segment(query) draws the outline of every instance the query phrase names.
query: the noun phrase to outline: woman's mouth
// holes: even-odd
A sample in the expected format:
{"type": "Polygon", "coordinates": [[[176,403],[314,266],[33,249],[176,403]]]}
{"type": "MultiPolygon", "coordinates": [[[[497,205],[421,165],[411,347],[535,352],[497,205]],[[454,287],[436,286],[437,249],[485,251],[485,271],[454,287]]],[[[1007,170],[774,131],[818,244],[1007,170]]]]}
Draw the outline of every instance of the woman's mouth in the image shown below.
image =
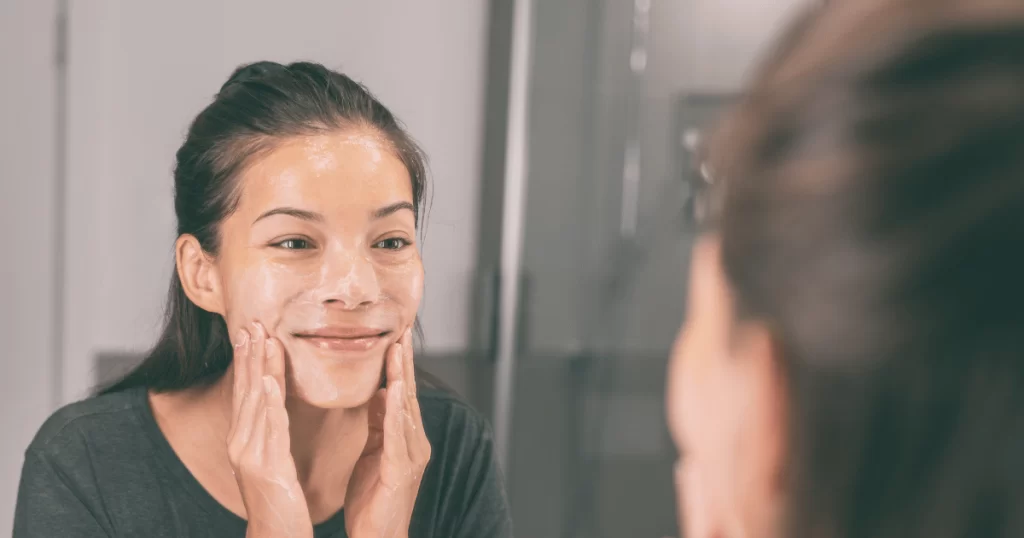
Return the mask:
{"type": "Polygon", "coordinates": [[[367,327],[327,327],[307,332],[293,333],[294,337],[322,351],[368,351],[386,339],[392,331],[367,327]]]}

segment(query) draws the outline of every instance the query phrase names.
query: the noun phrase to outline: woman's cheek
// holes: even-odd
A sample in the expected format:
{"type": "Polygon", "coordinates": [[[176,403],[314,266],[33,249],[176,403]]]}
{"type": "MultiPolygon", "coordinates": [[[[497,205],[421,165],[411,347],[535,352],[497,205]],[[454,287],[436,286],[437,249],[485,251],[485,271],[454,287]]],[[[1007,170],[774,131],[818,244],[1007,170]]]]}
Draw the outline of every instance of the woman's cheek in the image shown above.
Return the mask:
{"type": "Polygon", "coordinates": [[[293,275],[289,275],[286,268],[273,264],[264,264],[244,269],[230,284],[232,292],[228,306],[228,324],[233,334],[255,321],[259,321],[273,336],[282,321],[283,306],[288,297],[294,293],[293,275]]]}
{"type": "Polygon", "coordinates": [[[414,320],[423,296],[424,280],[424,271],[419,254],[405,263],[381,266],[378,270],[378,279],[381,285],[382,293],[389,299],[399,306],[403,322],[410,324],[414,320]]]}

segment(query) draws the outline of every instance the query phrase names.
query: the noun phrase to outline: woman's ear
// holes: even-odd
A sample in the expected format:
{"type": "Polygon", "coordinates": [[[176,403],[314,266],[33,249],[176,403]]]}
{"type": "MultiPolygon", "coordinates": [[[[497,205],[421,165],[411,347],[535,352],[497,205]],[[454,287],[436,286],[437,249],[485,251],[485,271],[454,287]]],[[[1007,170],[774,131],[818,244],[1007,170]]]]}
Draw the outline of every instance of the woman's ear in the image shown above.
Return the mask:
{"type": "Polygon", "coordinates": [[[213,260],[203,249],[197,238],[190,234],[183,234],[178,239],[175,246],[176,264],[176,269],[185,293],[190,300],[201,308],[209,312],[225,315],[224,299],[216,266],[213,260]]]}

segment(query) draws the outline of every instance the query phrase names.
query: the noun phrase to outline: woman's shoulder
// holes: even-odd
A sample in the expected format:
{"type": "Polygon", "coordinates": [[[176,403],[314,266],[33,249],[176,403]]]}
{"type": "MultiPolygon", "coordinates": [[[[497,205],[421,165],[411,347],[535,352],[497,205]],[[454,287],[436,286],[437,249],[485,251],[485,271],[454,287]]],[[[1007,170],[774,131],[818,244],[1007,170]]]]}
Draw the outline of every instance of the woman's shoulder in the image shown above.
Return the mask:
{"type": "Polygon", "coordinates": [[[127,429],[138,429],[138,407],[145,404],[145,390],[140,388],[90,397],[64,406],[49,416],[39,429],[26,451],[52,456],[70,449],[83,448],[92,440],[98,438],[115,439],[127,429]]]}
{"type": "Polygon", "coordinates": [[[452,443],[452,441],[467,442],[475,444],[492,442],[492,433],[489,423],[480,413],[454,393],[440,389],[430,388],[421,388],[417,396],[420,406],[424,427],[432,445],[436,447],[438,442],[452,443]]]}
{"type": "Polygon", "coordinates": [[[486,419],[468,404],[453,393],[430,389],[421,389],[418,394],[424,427],[431,446],[431,459],[424,473],[416,503],[425,507],[417,510],[420,514],[432,513],[437,515],[437,520],[427,526],[437,529],[436,535],[453,536],[480,536],[505,537],[512,536],[510,511],[504,488],[504,480],[498,464],[492,430],[486,419]]]}

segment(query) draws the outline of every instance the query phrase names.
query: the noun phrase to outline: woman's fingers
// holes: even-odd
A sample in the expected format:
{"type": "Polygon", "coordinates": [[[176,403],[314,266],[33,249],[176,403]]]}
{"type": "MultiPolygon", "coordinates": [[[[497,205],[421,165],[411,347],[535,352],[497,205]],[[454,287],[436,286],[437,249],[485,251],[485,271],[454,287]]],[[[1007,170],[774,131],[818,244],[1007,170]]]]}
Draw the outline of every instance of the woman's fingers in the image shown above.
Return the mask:
{"type": "Polygon", "coordinates": [[[413,348],[411,334],[411,330],[407,330],[401,341],[401,346],[403,365],[403,370],[406,389],[405,394],[407,400],[406,405],[412,424],[422,430],[422,423],[417,395],[417,386],[415,374],[415,366],[413,356],[413,348]]]}
{"type": "Polygon", "coordinates": [[[263,373],[268,355],[267,348],[271,348],[270,353],[274,354],[279,349],[272,339],[268,338],[265,328],[259,322],[252,322],[250,329],[241,329],[235,345],[233,399],[234,411],[228,439],[229,456],[238,464],[249,446],[253,444],[255,436],[257,446],[262,446],[266,432],[266,401],[268,392],[263,381],[263,373]]]}
{"type": "Polygon", "coordinates": [[[273,375],[267,374],[263,376],[261,385],[265,392],[266,402],[267,408],[284,408],[284,398],[278,381],[273,375]]]}
{"type": "Polygon", "coordinates": [[[402,355],[404,346],[400,343],[394,343],[388,349],[386,357],[386,388],[390,389],[394,382],[404,379],[402,355]]]}
{"type": "Polygon", "coordinates": [[[248,371],[248,360],[250,352],[250,333],[246,330],[242,328],[239,332],[233,345],[234,352],[232,365],[234,377],[232,402],[234,411],[233,418],[237,417],[238,410],[240,409],[243,397],[249,384],[248,371]]]}
{"type": "Polygon", "coordinates": [[[267,471],[264,464],[265,449],[269,418],[269,408],[262,406],[257,412],[256,419],[253,425],[253,430],[245,449],[240,462],[242,466],[246,467],[248,472],[254,473],[261,471],[267,471]]]}
{"type": "Polygon", "coordinates": [[[264,381],[267,405],[267,420],[268,424],[265,441],[267,459],[271,462],[279,462],[290,456],[290,438],[288,429],[289,425],[287,413],[284,407],[283,395],[275,378],[270,375],[264,375],[264,381]]]}
{"type": "Polygon", "coordinates": [[[401,345],[401,357],[403,364],[403,371],[405,378],[407,391],[414,396],[416,392],[417,388],[415,383],[413,353],[413,346],[411,333],[411,329],[407,329],[398,343],[401,345]]]}
{"type": "Polygon", "coordinates": [[[368,412],[368,437],[363,451],[363,455],[370,454],[380,450],[382,447],[384,439],[384,421],[386,414],[387,390],[382,388],[378,389],[370,401],[368,412]]]}
{"type": "Polygon", "coordinates": [[[405,432],[406,413],[403,364],[402,345],[397,343],[389,349],[387,370],[388,374],[388,382],[386,390],[386,404],[383,435],[384,455],[387,461],[396,466],[397,470],[407,467],[409,459],[409,454],[405,432]]]}
{"type": "Polygon", "coordinates": [[[264,392],[262,384],[254,387],[247,387],[235,420],[235,424],[229,436],[228,444],[229,454],[238,464],[238,459],[251,439],[257,421],[262,419],[262,415],[264,407],[264,392]]]}
{"type": "MultiPolygon", "coordinates": [[[[401,378],[389,382],[386,397],[386,409],[384,421],[384,456],[388,464],[395,466],[390,471],[398,471],[400,475],[405,475],[409,466],[409,452],[405,432],[405,413],[404,382],[401,378]]],[[[395,479],[399,476],[392,475],[395,479]]]]}
{"type": "Polygon", "coordinates": [[[406,387],[405,394],[405,402],[406,418],[405,423],[407,440],[409,444],[409,453],[413,463],[419,465],[425,465],[430,458],[430,446],[425,434],[417,394],[411,330],[407,330],[401,341],[402,345],[404,383],[406,387]]]}
{"type": "Polygon", "coordinates": [[[266,341],[266,365],[264,375],[269,375],[275,380],[281,396],[283,406],[285,386],[285,363],[283,346],[279,340],[275,338],[268,337],[266,341]]]}
{"type": "Polygon", "coordinates": [[[249,471],[254,471],[263,466],[267,439],[270,428],[269,423],[272,419],[272,406],[271,399],[273,395],[275,381],[270,376],[263,376],[253,392],[258,393],[260,405],[255,409],[252,425],[252,430],[244,449],[244,454],[241,459],[241,464],[252,466],[249,471]]]}
{"type": "Polygon", "coordinates": [[[411,334],[411,330],[407,330],[401,341],[402,347],[401,346],[403,365],[403,370],[406,389],[407,404],[407,408],[410,413],[410,418],[414,419],[414,422],[419,422],[419,409],[417,397],[417,385],[415,375],[415,365],[413,357],[414,353],[411,334]]]}
{"type": "Polygon", "coordinates": [[[249,362],[249,377],[252,390],[263,391],[263,383],[262,379],[264,374],[266,357],[266,346],[267,334],[262,324],[257,321],[252,323],[251,346],[251,354],[249,362]]]}
{"type": "Polygon", "coordinates": [[[384,388],[378,389],[370,401],[368,411],[368,426],[370,431],[384,432],[384,421],[387,411],[387,390],[384,388]]]}

